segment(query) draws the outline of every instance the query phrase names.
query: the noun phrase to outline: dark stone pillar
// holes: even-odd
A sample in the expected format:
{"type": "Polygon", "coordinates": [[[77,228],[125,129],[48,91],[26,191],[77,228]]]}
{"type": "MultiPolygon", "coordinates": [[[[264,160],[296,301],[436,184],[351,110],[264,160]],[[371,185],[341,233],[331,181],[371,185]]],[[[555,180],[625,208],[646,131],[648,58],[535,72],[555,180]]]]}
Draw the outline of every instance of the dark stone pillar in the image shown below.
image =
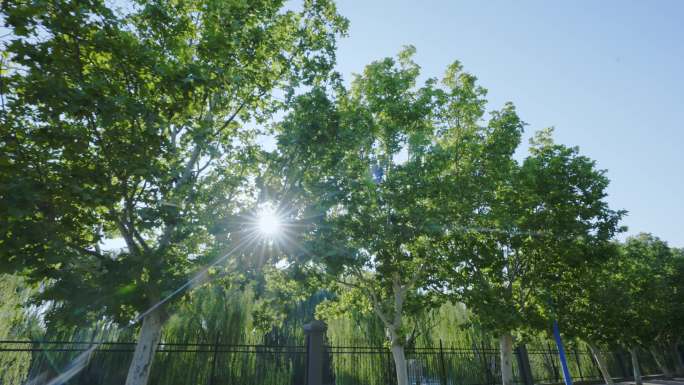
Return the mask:
{"type": "Polygon", "coordinates": [[[304,331],[306,335],[307,345],[307,360],[306,385],[323,385],[323,372],[324,348],[324,341],[326,326],[324,322],[317,320],[311,321],[311,323],[304,325],[304,331]]]}
{"type": "Polygon", "coordinates": [[[524,344],[520,344],[520,345],[516,347],[516,353],[521,380],[524,385],[534,385],[534,381],[530,365],[528,353],[524,344]]]}

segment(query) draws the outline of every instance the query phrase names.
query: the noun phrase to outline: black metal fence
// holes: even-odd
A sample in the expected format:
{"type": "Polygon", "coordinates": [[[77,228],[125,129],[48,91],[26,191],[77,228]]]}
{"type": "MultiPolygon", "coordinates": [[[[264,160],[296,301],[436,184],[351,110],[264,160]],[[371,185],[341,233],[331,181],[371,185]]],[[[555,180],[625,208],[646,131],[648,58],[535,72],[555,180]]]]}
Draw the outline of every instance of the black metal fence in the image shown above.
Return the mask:
{"type": "MultiPolygon", "coordinates": [[[[498,349],[472,347],[468,348],[444,347],[441,343],[439,347],[406,349],[406,353],[409,379],[410,384],[431,385],[495,385],[501,383],[500,355],[498,349]]],[[[386,347],[347,347],[329,347],[330,371],[335,385],[396,385],[393,358],[386,347]]],[[[527,357],[532,379],[535,384],[544,384],[559,383],[563,381],[558,352],[555,348],[548,348],[525,351],[516,349],[514,353],[513,371],[515,382],[520,385],[525,383],[521,370],[521,362],[527,357]]],[[[600,380],[601,374],[590,352],[579,349],[571,349],[566,352],[569,369],[574,380],[582,382],[600,380]]],[[[606,354],[611,374],[617,379],[630,377],[632,373],[628,354],[606,354]]],[[[641,364],[643,374],[656,374],[658,371],[650,356],[642,353],[641,364]]]]}
{"type": "MultiPolygon", "coordinates": [[[[169,385],[184,384],[213,385],[305,385],[307,346],[228,345],[217,342],[213,343],[163,343],[158,346],[149,384],[169,385]]],[[[17,359],[7,361],[28,363],[27,379],[54,378],[76,357],[89,349],[94,350],[85,367],[66,383],[72,385],[99,385],[120,384],[124,382],[135,344],[131,342],[15,341],[0,341],[0,355],[14,354],[17,359]]],[[[439,346],[407,349],[406,354],[410,383],[424,385],[495,385],[501,383],[499,350],[474,346],[469,348],[440,345],[439,346]]],[[[384,346],[327,346],[325,350],[324,383],[339,385],[396,385],[394,364],[390,351],[384,346]]],[[[557,350],[550,345],[542,349],[516,350],[513,366],[515,382],[525,384],[520,368],[526,355],[534,384],[562,383],[562,373],[557,350]]],[[[599,380],[601,376],[590,352],[579,349],[567,349],[568,367],[575,381],[599,380]]],[[[630,356],[625,352],[606,354],[611,374],[617,378],[629,378],[632,372],[630,356]]],[[[654,374],[659,371],[649,355],[644,354],[640,357],[642,374],[654,374]]]]}
{"type": "MultiPolygon", "coordinates": [[[[160,343],[155,356],[149,383],[174,385],[179,384],[216,385],[240,384],[249,385],[300,385],[304,383],[304,374],[306,358],[306,346],[229,345],[217,343],[160,343]]],[[[85,366],[65,384],[74,385],[118,385],[124,383],[135,346],[135,342],[95,342],[45,341],[0,341],[0,354],[15,354],[19,356],[13,362],[30,361],[26,379],[37,379],[36,383],[41,384],[43,379],[53,378],[66,370],[75,358],[87,351],[92,351],[85,366]]]]}

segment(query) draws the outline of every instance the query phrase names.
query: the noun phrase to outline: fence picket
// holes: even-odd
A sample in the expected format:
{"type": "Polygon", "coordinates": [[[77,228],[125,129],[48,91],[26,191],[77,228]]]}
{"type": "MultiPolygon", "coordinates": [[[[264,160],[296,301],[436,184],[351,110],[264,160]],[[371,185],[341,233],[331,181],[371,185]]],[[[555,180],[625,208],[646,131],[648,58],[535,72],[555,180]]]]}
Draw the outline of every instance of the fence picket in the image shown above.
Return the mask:
{"type": "MultiPolygon", "coordinates": [[[[255,345],[221,344],[219,335],[213,343],[159,343],[150,382],[171,385],[191,383],[214,385],[242,384],[247,385],[300,385],[305,376],[306,346],[293,345],[255,345]]],[[[498,350],[485,347],[458,348],[441,342],[437,347],[406,348],[406,353],[411,362],[411,383],[425,385],[488,385],[500,383],[498,359],[498,350]]],[[[332,385],[385,385],[395,383],[394,364],[388,349],[382,346],[328,346],[324,349],[325,361],[330,363],[332,385]]],[[[31,376],[53,376],[77,354],[88,349],[91,341],[6,341],[0,341],[0,352],[16,352],[29,355],[31,376]]],[[[97,347],[89,366],[70,381],[70,385],[107,385],[120,383],[135,346],[135,342],[96,342],[97,347]]],[[[530,350],[526,351],[529,358],[530,374],[536,384],[557,382],[558,352],[550,349],[530,350]]],[[[572,375],[584,381],[600,379],[600,374],[592,369],[593,360],[589,352],[573,348],[576,366],[572,365],[572,375]]],[[[514,361],[515,382],[522,384],[525,369],[519,367],[519,363],[514,361]]],[[[644,356],[644,375],[657,374],[657,368],[644,356]]],[[[624,376],[616,359],[625,355],[614,354],[612,366],[616,375],[624,376]]]]}

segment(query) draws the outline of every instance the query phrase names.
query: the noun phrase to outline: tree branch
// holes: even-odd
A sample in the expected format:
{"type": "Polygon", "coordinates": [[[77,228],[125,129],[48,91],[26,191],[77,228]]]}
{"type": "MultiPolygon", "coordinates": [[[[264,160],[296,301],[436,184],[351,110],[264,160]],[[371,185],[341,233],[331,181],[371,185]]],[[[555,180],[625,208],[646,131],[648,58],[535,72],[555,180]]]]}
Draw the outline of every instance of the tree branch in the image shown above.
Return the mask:
{"type": "Polygon", "coordinates": [[[140,255],[141,254],[140,250],[138,246],[135,242],[129,231],[126,227],[124,222],[119,218],[116,212],[110,211],[112,218],[116,224],[118,229],[125,241],[130,251],[136,255],[140,255]]]}
{"type": "Polygon", "coordinates": [[[385,314],[381,307],[377,294],[373,289],[371,283],[363,277],[362,271],[356,266],[352,267],[352,274],[360,280],[366,284],[364,285],[359,285],[358,288],[363,291],[368,295],[371,300],[374,312],[376,313],[386,327],[390,327],[392,325],[389,321],[389,317],[385,314]]]}
{"type": "Polygon", "coordinates": [[[95,250],[90,250],[86,248],[79,246],[71,244],[66,245],[73,250],[79,253],[81,253],[93,256],[103,261],[107,259],[104,255],[99,252],[95,250]]]}
{"type": "Polygon", "coordinates": [[[374,310],[383,323],[386,327],[390,327],[392,325],[389,321],[388,317],[387,316],[382,310],[379,303],[377,296],[374,290],[370,289],[367,291],[371,298],[374,310]]]}
{"type": "Polygon", "coordinates": [[[401,325],[403,307],[403,303],[405,299],[405,295],[407,287],[401,285],[399,274],[396,271],[393,275],[393,282],[392,282],[394,294],[394,315],[392,324],[395,328],[399,328],[401,325]]]}
{"type": "Polygon", "coordinates": [[[129,234],[133,236],[137,240],[139,244],[142,248],[145,253],[149,253],[150,249],[145,240],[137,230],[135,227],[134,210],[134,200],[137,193],[137,187],[140,182],[136,182],[134,186],[130,195],[128,194],[127,183],[124,185],[126,186],[125,190],[124,209],[126,214],[122,221],[124,225],[128,228],[129,234]]]}

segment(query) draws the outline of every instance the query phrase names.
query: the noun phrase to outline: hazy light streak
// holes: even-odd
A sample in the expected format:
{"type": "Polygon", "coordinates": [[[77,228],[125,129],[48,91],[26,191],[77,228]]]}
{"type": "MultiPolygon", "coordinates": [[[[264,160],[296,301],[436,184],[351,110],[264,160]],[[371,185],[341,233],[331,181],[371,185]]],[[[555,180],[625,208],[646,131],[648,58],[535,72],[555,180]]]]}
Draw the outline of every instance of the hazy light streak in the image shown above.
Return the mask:
{"type": "MultiPolygon", "coordinates": [[[[222,256],[218,258],[204,268],[185,283],[151,307],[139,315],[128,325],[124,326],[121,330],[124,330],[135,325],[147,315],[165,303],[178,294],[194,284],[203,282],[199,279],[206,278],[208,270],[213,267],[224,261],[230,256],[235,253],[241,248],[254,242],[258,239],[253,236],[246,238],[232,249],[222,256]]],[[[68,363],[65,370],[49,381],[46,385],[60,385],[72,378],[82,370],[87,364],[92,353],[97,349],[97,345],[93,345],[68,363]]],[[[36,381],[29,381],[31,383],[36,381]]]]}

